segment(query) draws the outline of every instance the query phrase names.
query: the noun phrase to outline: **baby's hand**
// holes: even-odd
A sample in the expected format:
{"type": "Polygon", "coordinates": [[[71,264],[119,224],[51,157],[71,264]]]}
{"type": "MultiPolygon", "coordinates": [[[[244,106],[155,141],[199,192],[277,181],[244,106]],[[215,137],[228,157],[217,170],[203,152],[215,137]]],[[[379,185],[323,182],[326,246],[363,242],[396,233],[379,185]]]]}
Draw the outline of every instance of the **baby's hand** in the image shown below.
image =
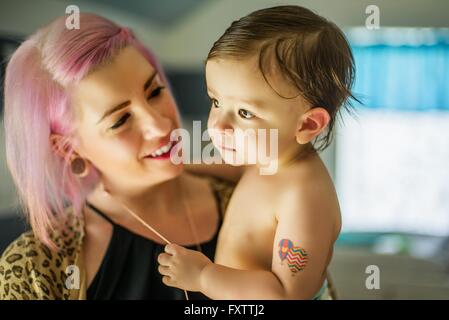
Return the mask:
{"type": "Polygon", "coordinates": [[[161,253],[158,257],[158,261],[160,265],[158,269],[163,276],[162,280],[165,285],[191,291],[201,291],[201,287],[200,280],[201,272],[205,266],[213,262],[203,254],[197,251],[187,249],[175,244],[170,244],[165,247],[165,253],[161,253]]]}

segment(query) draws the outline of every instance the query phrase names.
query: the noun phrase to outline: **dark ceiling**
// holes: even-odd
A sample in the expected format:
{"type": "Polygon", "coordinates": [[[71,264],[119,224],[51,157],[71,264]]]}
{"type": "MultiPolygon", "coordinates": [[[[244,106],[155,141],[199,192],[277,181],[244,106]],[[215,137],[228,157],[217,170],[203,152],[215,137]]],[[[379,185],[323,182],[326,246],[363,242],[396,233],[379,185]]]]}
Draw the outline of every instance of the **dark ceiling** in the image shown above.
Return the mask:
{"type": "Polygon", "coordinates": [[[169,27],[177,24],[181,20],[187,16],[201,5],[205,4],[205,0],[132,0],[128,1],[118,0],[95,0],[95,3],[98,3],[142,17],[146,17],[153,22],[164,27],[169,27]]]}

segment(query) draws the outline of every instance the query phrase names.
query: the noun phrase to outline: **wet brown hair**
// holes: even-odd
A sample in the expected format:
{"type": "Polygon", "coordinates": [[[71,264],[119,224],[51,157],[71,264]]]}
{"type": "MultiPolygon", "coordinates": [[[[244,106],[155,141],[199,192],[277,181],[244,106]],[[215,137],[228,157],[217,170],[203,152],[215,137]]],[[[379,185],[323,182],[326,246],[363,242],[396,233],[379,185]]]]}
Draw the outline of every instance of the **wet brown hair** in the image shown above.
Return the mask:
{"type": "Polygon", "coordinates": [[[268,84],[282,97],[287,99],[296,97],[283,97],[269,83],[266,76],[267,70],[273,66],[282,73],[285,79],[299,90],[299,94],[314,107],[323,107],[330,114],[330,121],[325,132],[316,139],[313,144],[315,150],[324,150],[332,141],[335,122],[338,112],[342,107],[351,113],[352,109],[351,100],[359,101],[353,95],[351,91],[355,73],[353,56],[349,44],[342,31],[333,23],[305,8],[298,6],[291,5],[268,8],[256,11],[234,22],[214,44],[209,53],[206,61],[217,58],[249,58],[255,54],[259,54],[259,68],[268,84]]]}

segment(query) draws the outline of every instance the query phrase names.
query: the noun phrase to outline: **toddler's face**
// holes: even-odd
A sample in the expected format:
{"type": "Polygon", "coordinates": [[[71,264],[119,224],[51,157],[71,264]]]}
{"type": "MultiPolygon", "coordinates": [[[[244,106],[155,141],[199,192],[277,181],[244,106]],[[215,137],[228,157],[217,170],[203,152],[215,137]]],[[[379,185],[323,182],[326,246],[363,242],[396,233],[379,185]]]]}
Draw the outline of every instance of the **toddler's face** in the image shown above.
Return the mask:
{"type": "Polygon", "coordinates": [[[310,108],[304,99],[298,94],[298,90],[281,77],[279,73],[267,71],[266,76],[267,82],[259,69],[257,57],[239,60],[235,59],[220,59],[216,58],[208,61],[206,65],[206,78],[208,94],[211,100],[211,108],[208,121],[208,128],[212,141],[222,156],[225,162],[233,165],[254,164],[251,159],[256,159],[256,164],[260,164],[260,154],[258,150],[266,155],[277,149],[276,155],[278,160],[295,154],[300,147],[296,140],[296,131],[302,114],[310,108]],[[277,129],[277,138],[271,140],[269,136],[270,129],[277,129]],[[262,140],[259,129],[265,129],[266,138],[262,140]],[[277,148],[272,144],[277,143],[277,148]]]}

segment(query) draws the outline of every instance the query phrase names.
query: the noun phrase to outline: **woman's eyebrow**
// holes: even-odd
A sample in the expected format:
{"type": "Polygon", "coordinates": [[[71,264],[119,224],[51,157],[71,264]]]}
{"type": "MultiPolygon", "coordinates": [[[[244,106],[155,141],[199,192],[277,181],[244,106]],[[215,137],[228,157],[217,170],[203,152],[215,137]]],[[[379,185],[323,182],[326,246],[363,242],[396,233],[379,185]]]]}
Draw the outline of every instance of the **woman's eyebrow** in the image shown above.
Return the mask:
{"type": "MultiPolygon", "coordinates": [[[[121,103],[107,110],[100,119],[97,123],[98,124],[107,117],[119,110],[120,110],[128,106],[131,102],[132,101],[128,100],[126,101],[121,103]]],[[[157,70],[150,75],[148,79],[145,83],[143,87],[144,91],[151,85],[155,78],[157,74],[157,70]]]]}
{"type": "Polygon", "coordinates": [[[156,71],[154,72],[153,72],[145,83],[144,86],[144,90],[146,90],[152,83],[157,74],[157,71],[156,71]]]}

